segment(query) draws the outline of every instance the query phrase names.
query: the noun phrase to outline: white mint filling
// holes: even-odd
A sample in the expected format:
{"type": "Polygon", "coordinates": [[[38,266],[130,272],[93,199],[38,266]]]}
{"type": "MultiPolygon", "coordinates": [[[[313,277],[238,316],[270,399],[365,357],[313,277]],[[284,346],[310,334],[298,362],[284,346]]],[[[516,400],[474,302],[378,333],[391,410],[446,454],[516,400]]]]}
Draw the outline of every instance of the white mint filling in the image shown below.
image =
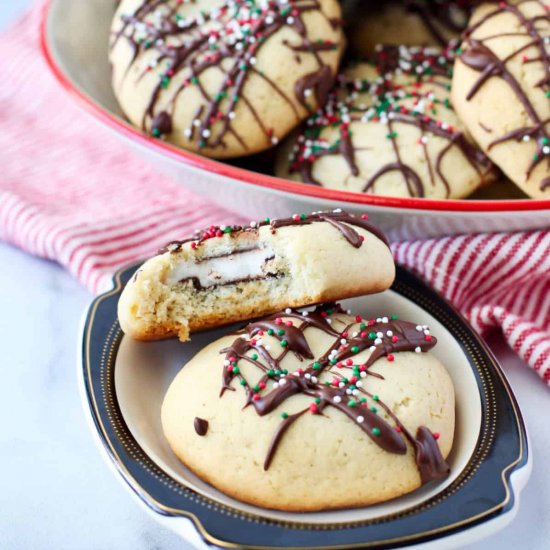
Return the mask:
{"type": "Polygon", "coordinates": [[[190,260],[179,261],[166,277],[166,284],[171,285],[190,279],[198,279],[201,287],[206,288],[216,285],[225,284],[248,279],[264,278],[266,274],[266,262],[274,257],[273,251],[268,248],[258,248],[216,258],[207,259],[197,262],[190,260]]]}

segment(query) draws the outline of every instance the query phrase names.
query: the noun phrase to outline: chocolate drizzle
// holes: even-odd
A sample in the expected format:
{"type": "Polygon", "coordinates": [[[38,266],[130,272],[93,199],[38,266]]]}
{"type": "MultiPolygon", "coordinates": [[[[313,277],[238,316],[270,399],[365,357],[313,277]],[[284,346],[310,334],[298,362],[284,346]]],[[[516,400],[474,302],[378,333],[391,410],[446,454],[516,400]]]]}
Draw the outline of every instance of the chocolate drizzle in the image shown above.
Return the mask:
{"type": "Polygon", "coordinates": [[[296,100],[306,105],[306,94],[313,91],[319,103],[325,99],[333,79],[332,70],[323,62],[320,52],[339,49],[339,44],[327,40],[321,43],[311,42],[302,16],[309,12],[319,12],[333,28],[340,26],[324,14],[319,0],[295,0],[292,4],[279,0],[260,2],[253,0],[228,0],[218,6],[190,17],[179,15],[186,7],[178,0],[144,0],[133,14],[121,15],[122,26],[112,37],[110,45],[112,51],[122,39],[131,47],[132,55],[124,77],[129,78],[131,68],[144,52],[154,52],[154,58],[139,76],[139,81],[151,70],[159,70],[159,82],[155,85],[143,116],[142,127],[158,137],[174,132],[173,118],[177,99],[183,91],[194,86],[202,97],[202,104],[194,115],[191,126],[184,131],[185,137],[199,148],[226,148],[225,136],[231,134],[246,152],[248,148],[243,137],[237,132],[232,122],[239,99],[246,106],[271,145],[277,141],[271,128],[266,127],[244,92],[245,85],[251,74],[263,79],[290,107],[296,116],[297,122],[302,118],[296,107],[296,100]],[[288,97],[276,83],[255,67],[256,57],[269,38],[287,26],[297,35],[298,42],[285,41],[286,48],[312,57],[319,68],[296,83],[296,98],[288,97]],[[201,75],[215,66],[224,74],[219,87],[212,95],[202,86],[201,75]],[[169,99],[168,103],[161,101],[161,97],[169,99]]]}
{"type": "Polygon", "coordinates": [[[199,231],[191,238],[180,241],[171,242],[159,251],[159,255],[168,252],[177,253],[185,243],[193,243],[194,247],[199,246],[206,240],[222,237],[226,234],[234,235],[243,232],[257,232],[259,227],[269,226],[274,233],[278,228],[307,225],[324,222],[334,226],[352,247],[361,248],[364,238],[353,228],[358,227],[371,233],[388,246],[388,241],[383,233],[369,222],[367,216],[358,216],[338,209],[331,212],[319,212],[306,215],[296,215],[289,218],[276,219],[272,220],[267,219],[261,222],[253,222],[250,226],[246,227],[236,225],[232,226],[212,226],[207,229],[199,231]]]}
{"type": "Polygon", "coordinates": [[[194,428],[196,432],[199,436],[203,436],[207,433],[209,425],[208,421],[204,419],[197,417],[195,417],[194,422],[194,428]]]}
{"type": "Polygon", "coordinates": [[[322,185],[313,175],[314,164],[322,157],[339,155],[343,157],[352,175],[356,177],[360,175],[357,153],[364,154],[360,146],[355,145],[352,136],[354,124],[366,124],[377,123],[387,125],[387,137],[394,152],[395,160],[379,167],[367,175],[362,192],[376,192],[377,183],[383,176],[392,172],[399,172],[403,177],[408,194],[413,197],[425,197],[427,185],[436,186],[436,175],[445,188],[448,197],[451,193],[451,185],[443,169],[443,164],[450,150],[458,149],[479,176],[480,181],[484,181],[494,168],[487,156],[465,137],[462,131],[438,120],[435,115],[437,109],[452,109],[449,99],[440,100],[433,94],[436,89],[445,90],[447,94],[450,87],[453,57],[452,52],[429,48],[385,47],[378,52],[375,67],[377,78],[361,80],[339,75],[336,89],[330,94],[326,106],[309,119],[288,160],[290,173],[299,172],[303,182],[322,185]],[[419,141],[429,176],[429,181],[425,181],[414,168],[403,160],[398,133],[400,126],[412,126],[419,130],[419,141]],[[426,145],[430,135],[447,140],[448,144],[440,149],[433,160],[426,145]],[[338,128],[339,134],[338,138],[327,139],[326,128],[338,128]],[[414,107],[407,106],[404,101],[413,102],[414,107]],[[402,74],[407,78],[405,85],[402,74]]]}
{"type": "MultiPolygon", "coordinates": [[[[535,86],[547,94],[550,92],[550,53],[547,48],[550,43],[550,11],[542,0],[519,0],[514,3],[500,2],[465,31],[464,42],[460,59],[466,66],[481,74],[465,97],[469,101],[474,98],[487,81],[493,78],[500,78],[508,85],[520,103],[531,122],[530,126],[515,129],[493,140],[488,146],[489,150],[500,144],[510,141],[527,142],[534,140],[536,144],[536,151],[526,171],[526,180],[530,177],[535,168],[545,160],[550,170],[550,138],[547,127],[550,123],[550,118],[542,119],[525,90],[509,68],[508,64],[522,55],[522,63],[540,62],[543,66],[544,76],[535,86]],[[510,33],[491,34],[484,39],[474,35],[485,23],[503,14],[511,14],[517,19],[523,31],[510,33]],[[527,42],[502,59],[487,45],[497,38],[506,36],[527,38],[527,42]],[[521,9],[524,4],[539,4],[541,9],[538,13],[528,18],[521,9]],[[534,56],[528,57],[525,52],[535,47],[538,53],[534,56]],[[543,36],[539,23],[545,23],[546,36],[543,36]]],[[[543,192],[547,187],[543,179],[538,188],[543,192]]]]}
{"type": "Polygon", "coordinates": [[[237,391],[232,382],[237,380],[246,393],[245,408],[251,406],[260,417],[272,412],[294,395],[302,394],[312,398],[311,406],[292,415],[282,414],[283,419],[273,437],[265,458],[264,470],[270,467],[282,438],[299,418],[308,412],[321,415],[326,407],[332,407],[347,416],[375,443],[387,452],[402,455],[407,453],[406,440],[413,446],[422,483],[447,475],[450,470],[442,457],[434,436],[426,427],[420,427],[414,438],[397,417],[377,396],[370,393],[363,387],[362,379],[372,376],[383,379],[381,375],[369,369],[384,356],[389,362],[394,360],[393,354],[408,351],[424,352],[432,348],[437,343],[427,328],[399,320],[395,317],[364,320],[357,318],[349,323],[337,315],[343,312],[337,304],[318,306],[314,311],[301,313],[290,309],[249,324],[240,332],[230,346],[220,351],[225,356],[220,397],[227,391],[237,391]],[[305,330],[315,328],[334,338],[333,344],[319,357],[314,356],[305,335],[305,330]],[[240,367],[245,363],[252,365],[262,373],[258,382],[252,383],[244,377],[240,367]],[[304,365],[291,374],[282,367],[282,362],[288,354],[293,354],[304,365]],[[269,345],[263,341],[268,337],[274,338],[279,344],[280,353],[272,353],[269,345]],[[353,357],[368,349],[371,353],[361,365],[354,364],[353,357]],[[393,422],[393,426],[377,412],[379,406],[393,422]],[[343,326],[342,330],[335,329],[337,324],[343,326]],[[347,371],[353,371],[353,376],[348,377],[347,371]]]}

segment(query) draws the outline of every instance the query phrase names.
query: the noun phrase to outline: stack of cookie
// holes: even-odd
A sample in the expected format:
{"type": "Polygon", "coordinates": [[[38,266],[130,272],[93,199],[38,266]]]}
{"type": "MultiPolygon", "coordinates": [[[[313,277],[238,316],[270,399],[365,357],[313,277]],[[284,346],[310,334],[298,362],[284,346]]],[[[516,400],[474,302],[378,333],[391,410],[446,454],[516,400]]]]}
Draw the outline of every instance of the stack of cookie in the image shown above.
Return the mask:
{"type": "Polygon", "coordinates": [[[281,177],[347,191],[407,197],[463,198],[505,174],[530,198],[550,197],[550,11],[542,0],[512,0],[505,2],[474,0],[392,0],[384,3],[362,0],[326,0],[122,0],[115,16],[110,44],[114,91],[127,117],[150,134],[213,158],[231,158],[258,153],[277,146],[275,173],[281,177]],[[347,37],[349,56],[342,61],[347,37]]]}
{"type": "Polygon", "coordinates": [[[142,266],[124,290],[119,303],[119,319],[126,336],[149,340],[175,335],[187,340],[191,332],[253,318],[244,327],[210,343],[183,367],[169,387],[162,408],[162,425],[166,439],[181,462],[205,481],[234,498],[263,507],[299,512],[365,506],[400,496],[430,482],[447,478],[450,469],[446,461],[454,440],[454,386],[443,365],[430,352],[437,340],[422,320],[406,322],[395,311],[379,318],[345,312],[334,300],[387,290],[393,282],[396,267],[384,236],[363,217],[337,210],[252,223],[247,227],[213,226],[184,241],[172,243],[142,266]]]}

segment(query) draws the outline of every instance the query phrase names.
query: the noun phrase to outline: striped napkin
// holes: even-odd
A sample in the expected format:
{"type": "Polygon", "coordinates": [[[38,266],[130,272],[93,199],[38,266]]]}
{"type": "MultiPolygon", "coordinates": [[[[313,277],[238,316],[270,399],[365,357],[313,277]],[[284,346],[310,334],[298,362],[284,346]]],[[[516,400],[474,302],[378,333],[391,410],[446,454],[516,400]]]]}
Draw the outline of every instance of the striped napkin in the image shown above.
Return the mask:
{"type": "MultiPolygon", "coordinates": [[[[34,9],[0,37],[0,166],[0,238],[32,254],[59,262],[93,292],[108,288],[112,274],[120,266],[151,254],[167,242],[186,236],[196,228],[214,223],[235,223],[243,219],[187,192],[179,185],[159,175],[79,110],[53,80],[39,52],[38,40],[39,10],[34,9]]],[[[397,261],[419,273],[464,313],[478,331],[501,330],[509,344],[546,383],[550,384],[550,230],[526,233],[459,236],[423,241],[393,243],[392,247],[397,261]]]]}

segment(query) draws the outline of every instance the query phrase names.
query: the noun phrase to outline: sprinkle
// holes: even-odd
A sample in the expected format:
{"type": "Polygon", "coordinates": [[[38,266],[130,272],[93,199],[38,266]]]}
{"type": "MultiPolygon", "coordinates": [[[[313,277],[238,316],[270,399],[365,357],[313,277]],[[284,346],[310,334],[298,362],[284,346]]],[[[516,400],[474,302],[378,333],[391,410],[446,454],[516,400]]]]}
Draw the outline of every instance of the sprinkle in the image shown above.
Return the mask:
{"type": "Polygon", "coordinates": [[[375,395],[372,396],[372,399],[375,401],[379,401],[379,396],[375,394],[375,395]]]}
{"type": "Polygon", "coordinates": [[[382,435],[381,434],[381,430],[379,428],[375,427],[372,431],[373,435],[378,436],[382,435]]]}
{"type": "Polygon", "coordinates": [[[421,351],[421,347],[417,346],[414,351],[417,353],[421,353],[422,349],[421,351]]]}
{"type": "Polygon", "coordinates": [[[340,396],[336,395],[333,399],[334,402],[337,403],[341,403],[342,399],[340,396]]]}
{"type": "Polygon", "coordinates": [[[441,437],[440,436],[439,432],[434,432],[433,435],[434,439],[437,440],[441,437]]]}
{"type": "Polygon", "coordinates": [[[285,412],[284,411],[281,415],[281,416],[283,419],[287,419],[288,418],[288,414],[285,412]]]}
{"type": "Polygon", "coordinates": [[[354,407],[356,405],[356,401],[352,400],[348,401],[347,405],[350,407],[354,407]]]}
{"type": "Polygon", "coordinates": [[[387,360],[390,362],[393,362],[394,360],[394,356],[392,354],[388,354],[387,356],[387,360]]]}
{"type": "Polygon", "coordinates": [[[351,351],[353,353],[358,353],[359,351],[359,347],[357,346],[352,346],[351,351]]]}
{"type": "Polygon", "coordinates": [[[280,343],[281,347],[287,347],[288,345],[288,341],[286,339],[282,339],[280,343]]]}
{"type": "Polygon", "coordinates": [[[364,421],[364,417],[362,416],[358,416],[356,419],[357,422],[359,423],[363,423],[364,421]]]}

